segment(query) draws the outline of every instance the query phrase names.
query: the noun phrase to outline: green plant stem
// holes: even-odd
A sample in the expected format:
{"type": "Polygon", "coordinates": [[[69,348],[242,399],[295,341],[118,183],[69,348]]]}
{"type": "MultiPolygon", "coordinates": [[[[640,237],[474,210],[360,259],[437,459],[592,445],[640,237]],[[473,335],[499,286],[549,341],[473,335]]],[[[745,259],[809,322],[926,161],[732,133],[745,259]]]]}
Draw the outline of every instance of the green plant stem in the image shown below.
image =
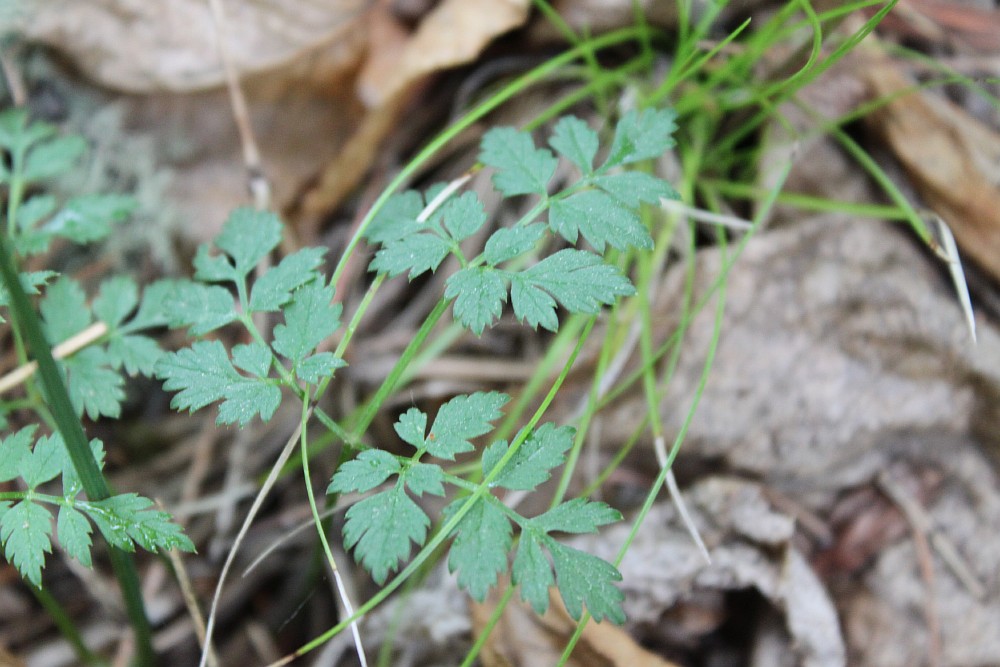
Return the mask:
{"type": "MultiPolygon", "coordinates": [[[[303,401],[300,419],[300,446],[302,454],[301,463],[309,506],[321,545],[329,567],[333,575],[339,596],[348,616],[353,615],[353,607],[342,579],[326,534],[316,501],[313,489],[309,464],[308,447],[308,424],[310,413],[308,402],[303,401]]],[[[357,653],[362,667],[368,666],[357,622],[350,625],[357,653]]]]}
{"type": "Polygon", "coordinates": [[[469,650],[465,658],[461,664],[461,667],[471,667],[488,640],[493,630],[501,618],[514,593],[514,588],[512,584],[504,590],[501,598],[496,605],[489,619],[478,635],[475,642],[469,650]]]}
{"type": "Polygon", "coordinates": [[[395,388],[398,381],[414,358],[426,339],[434,328],[449,306],[451,300],[441,299],[427,317],[410,342],[404,350],[386,378],[370,399],[354,424],[352,429],[355,434],[363,433],[371,423],[381,406],[395,388]]]}
{"type": "Polygon", "coordinates": [[[105,666],[107,662],[94,653],[87,647],[83,637],[74,621],[66,612],[58,600],[45,589],[30,586],[31,591],[50,617],[62,635],[69,643],[81,664],[97,666],[105,666]]]}
{"type": "MultiPolygon", "coordinates": [[[[81,424],[73,408],[66,388],[52,354],[50,346],[44,336],[39,319],[20,282],[4,235],[0,233],[0,274],[10,296],[12,315],[23,332],[38,365],[38,371],[56,424],[63,438],[70,458],[88,497],[92,500],[102,500],[110,497],[111,493],[90,448],[81,424]]],[[[136,640],[137,664],[144,667],[155,665],[155,653],[152,643],[152,630],[147,617],[140,591],[138,574],[132,561],[125,553],[109,545],[109,553],[113,569],[121,587],[126,609],[136,640]]]]}

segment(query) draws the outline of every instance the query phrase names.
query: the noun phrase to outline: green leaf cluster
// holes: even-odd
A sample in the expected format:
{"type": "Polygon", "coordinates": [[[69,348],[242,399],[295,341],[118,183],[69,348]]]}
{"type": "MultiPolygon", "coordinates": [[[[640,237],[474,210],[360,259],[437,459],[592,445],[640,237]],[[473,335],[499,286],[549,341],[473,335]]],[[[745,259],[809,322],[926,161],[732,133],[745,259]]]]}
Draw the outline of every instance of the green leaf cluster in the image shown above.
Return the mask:
{"type": "MultiPolygon", "coordinates": [[[[135,494],[115,495],[99,502],[81,499],[82,485],[60,435],[56,434],[35,439],[36,425],[23,428],[0,441],[0,483],[21,478],[28,491],[0,493],[0,538],[6,559],[15,566],[24,578],[39,588],[46,555],[52,551],[52,540],[56,539],[69,556],[90,568],[93,524],[111,545],[132,552],[137,544],[147,550],[175,548],[193,553],[194,545],[165,512],[152,508],[152,501],[135,494]],[[61,475],[61,493],[48,495],[38,489],[61,475]],[[54,507],[58,516],[54,517],[49,507],[54,507]]],[[[89,443],[95,459],[103,466],[104,452],[102,441],[94,439],[89,443]]]]}
{"type": "MultiPolygon", "coordinates": [[[[45,290],[39,304],[49,343],[55,346],[79,334],[100,319],[107,325],[107,332],[95,342],[60,362],[76,414],[95,419],[103,416],[118,417],[124,397],[122,370],[130,374],[150,375],[161,351],[156,342],[141,331],[165,325],[162,309],[163,287],[150,287],[140,305],[139,288],[127,276],[105,280],[91,305],[78,281],[49,270],[21,273],[21,283],[28,294],[36,295],[45,290]]],[[[45,192],[44,183],[71,170],[86,150],[86,142],[79,136],[60,135],[54,126],[41,122],[31,122],[23,109],[0,112],[0,186],[8,189],[5,232],[16,255],[22,258],[47,252],[53,239],[58,237],[81,245],[105,238],[135,207],[134,199],[121,195],[80,195],[61,203],[45,192]]],[[[8,306],[9,296],[6,288],[0,285],[0,306],[8,306]]],[[[6,414],[6,404],[0,404],[0,413],[6,414]]]]}
{"type": "MultiPolygon", "coordinates": [[[[604,618],[623,623],[622,594],[614,584],[622,578],[612,564],[561,543],[552,534],[593,532],[603,525],[620,520],[621,514],[603,503],[574,499],[533,518],[522,517],[490,492],[474,500],[462,494],[444,510],[444,522],[462,513],[454,531],[448,559],[449,570],[456,572],[459,585],[480,602],[508,569],[508,560],[514,545],[514,526],[520,531],[511,573],[513,582],[520,587],[521,596],[541,614],[548,608],[548,588],[556,585],[570,614],[578,620],[584,605],[598,621],[604,618]]],[[[495,392],[456,396],[442,406],[430,426],[428,415],[415,407],[402,414],[394,426],[399,437],[416,450],[412,457],[397,456],[383,450],[369,449],[341,466],[331,480],[327,493],[367,493],[381,487],[386,488],[355,503],[347,512],[343,532],[346,545],[379,585],[407,559],[413,547],[425,544],[432,521],[414,499],[425,494],[444,496],[446,482],[468,493],[477,487],[444,471],[439,465],[420,461],[426,455],[447,460],[474,449],[471,440],[490,432],[509,396],[495,392]]],[[[562,464],[575,436],[573,429],[546,423],[529,433],[521,433],[514,441],[516,447],[501,439],[486,447],[481,458],[482,472],[492,489],[532,490],[550,478],[550,471],[562,464]]]]}
{"type": "Polygon", "coordinates": [[[246,425],[254,416],[269,421],[281,403],[283,386],[290,389],[301,398],[307,395],[308,386],[317,384],[346,364],[329,352],[317,352],[318,346],[339,328],[341,306],[333,303],[333,288],[325,285],[320,270],[325,250],[310,247],[289,255],[252,281],[249,274],[281,242],[281,225],[275,214],[244,208],[232,212],[213,244],[201,244],[194,259],[195,280],[175,281],[166,290],[167,324],[172,327],[186,327],[198,337],[235,321],[243,325],[252,340],[228,350],[219,340],[197,341],[188,347],[164,355],[154,364],[154,372],[168,390],[177,392],[170,405],[176,409],[193,411],[221,401],[217,423],[246,425]],[[266,342],[253,321],[253,314],[279,312],[284,320],[274,327],[271,340],[266,342]]]}
{"type": "Polygon", "coordinates": [[[369,241],[381,245],[369,269],[393,277],[406,273],[410,279],[438,268],[450,254],[457,258],[461,268],[447,279],[445,297],[454,300],[454,317],[477,336],[499,319],[508,301],[519,321],[554,331],[558,328],[557,306],[573,313],[594,314],[620,297],[634,295],[634,287],[619,269],[602,257],[608,247],[621,251],[652,248],[652,239],[637,210],[643,203],[652,204],[677,195],[666,182],[644,171],[625,171],[621,168],[657,157],[673,145],[674,114],[666,109],[627,113],[618,123],[602,163],[594,166],[600,149],[599,135],[578,117],[564,117],[554,125],[548,148],[536,146],[530,134],[510,128],[493,128],[483,137],[480,160],[494,170],[493,185],[503,196],[530,195],[539,199],[532,211],[513,226],[496,230],[485,242],[481,254],[466,258],[461,243],[481,230],[488,217],[477,197],[470,191],[448,201],[424,220],[422,213],[437,191],[433,188],[425,198],[413,190],[392,197],[365,233],[369,241]],[[554,235],[575,246],[584,239],[593,251],[568,247],[522,269],[543,238],[554,235]],[[561,156],[575,166],[581,177],[559,193],[549,194],[549,185],[561,156]],[[547,222],[537,221],[547,211],[547,222]]]}
{"type": "MultiPolygon", "coordinates": [[[[29,426],[0,440],[0,483],[20,479],[23,491],[0,491],[0,538],[5,556],[29,582],[39,587],[45,558],[55,539],[70,556],[89,567],[94,525],[111,545],[123,550],[171,548],[193,551],[194,546],[167,514],[152,507],[152,501],[134,494],[115,495],[99,500],[80,498],[84,487],[60,434],[34,438],[37,426],[29,426]],[[62,494],[43,492],[61,478],[62,494]]],[[[37,295],[43,333],[53,348],[85,333],[93,338],[57,362],[77,416],[87,415],[90,419],[119,416],[124,395],[123,373],[150,375],[162,351],[148,331],[169,324],[174,285],[166,281],[149,286],[142,294],[133,279],[122,276],[103,281],[91,303],[78,281],[48,269],[19,274],[26,294],[37,295]]],[[[46,192],[47,182],[73,169],[87,147],[82,137],[61,135],[49,124],[31,121],[24,110],[0,112],[0,184],[6,244],[19,259],[46,253],[57,238],[81,245],[103,239],[134,210],[136,202],[128,196],[95,194],[77,196],[61,202],[46,192]]],[[[11,407],[30,407],[40,414],[50,413],[44,387],[35,391],[34,378],[29,378],[28,400],[0,401],[0,423],[11,407]]],[[[29,362],[22,340],[22,323],[14,321],[19,362],[29,362]]],[[[103,467],[104,449],[100,441],[92,440],[89,449],[99,469],[103,467]]],[[[6,285],[0,286],[0,306],[9,306],[10,295],[6,285]]]]}
{"type": "Polygon", "coordinates": [[[97,321],[103,322],[108,330],[98,341],[60,361],[70,398],[79,416],[85,414],[92,420],[103,416],[118,418],[125,395],[122,370],[131,375],[151,376],[155,364],[163,353],[158,343],[148,335],[149,330],[162,327],[168,322],[166,297],[170,294],[170,282],[156,283],[146,288],[140,303],[140,290],[131,278],[124,276],[111,277],[102,283],[94,300],[88,305],[84,290],[76,280],[61,275],[48,286],[39,306],[47,337],[52,345],[57,345],[82,332],[97,321]]]}
{"type": "MultiPolygon", "coordinates": [[[[61,203],[54,197],[41,191],[27,196],[8,222],[7,234],[11,238],[16,254],[25,257],[47,252],[53,239],[59,237],[78,244],[85,244],[108,237],[117,223],[123,222],[138,204],[132,197],[112,194],[91,194],[77,196],[61,203]]],[[[59,134],[54,126],[41,122],[30,122],[25,110],[15,109],[0,113],[0,151],[7,155],[7,160],[0,160],[0,186],[14,186],[26,192],[30,186],[43,183],[70,171],[86,151],[86,142],[80,136],[59,134]]]]}

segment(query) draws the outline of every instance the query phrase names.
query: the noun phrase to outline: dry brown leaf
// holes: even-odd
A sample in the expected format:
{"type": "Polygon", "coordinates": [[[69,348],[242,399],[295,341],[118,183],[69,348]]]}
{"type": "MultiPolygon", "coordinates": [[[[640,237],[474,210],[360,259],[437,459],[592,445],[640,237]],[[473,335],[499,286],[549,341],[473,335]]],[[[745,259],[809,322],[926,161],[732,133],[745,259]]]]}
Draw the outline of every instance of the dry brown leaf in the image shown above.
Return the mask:
{"type": "MultiPolygon", "coordinates": [[[[523,603],[508,603],[501,618],[484,646],[481,659],[485,667],[547,667],[558,662],[568,640],[575,631],[576,623],[570,618],[557,594],[550,590],[550,609],[541,617],[523,603]]],[[[597,623],[591,620],[587,624],[571,657],[566,663],[568,667],[678,667],[675,663],[666,660],[641,646],[624,630],[607,622],[597,623]]],[[[498,595],[495,588],[485,603],[471,603],[473,627],[476,635],[482,632],[494,612],[498,595]]],[[[499,589],[505,588],[510,582],[503,581],[499,589]]]]}
{"type": "MultiPolygon", "coordinates": [[[[618,567],[623,577],[621,588],[626,597],[623,606],[630,623],[658,627],[667,612],[692,601],[696,604],[704,593],[755,589],[771,602],[784,627],[782,645],[774,649],[783,659],[766,664],[799,664],[808,667],[844,667],[844,644],[836,613],[827,591],[793,541],[795,520],[773,507],[759,484],[728,477],[708,477],[685,490],[685,498],[693,520],[711,552],[712,563],[707,565],[680,521],[675,505],[665,502],[653,506],[618,567]]],[[[605,559],[611,559],[632,528],[627,523],[610,527],[599,537],[583,536],[569,540],[569,544],[605,559]]],[[[746,620],[756,639],[760,630],[756,620],[746,620]]],[[[699,643],[703,636],[686,637],[686,642],[699,643]]],[[[662,635],[678,630],[660,626],[662,635]]],[[[720,597],[714,602],[724,606],[724,598],[720,597]]]]}
{"type": "Polygon", "coordinates": [[[363,69],[359,82],[359,94],[366,103],[372,106],[378,106],[412,83],[432,72],[471,61],[496,37],[523,24],[527,17],[530,4],[529,0],[444,0],[427,15],[407,42],[396,50],[377,48],[373,50],[374,59],[363,69]]]}
{"type": "MultiPolygon", "coordinates": [[[[636,4],[647,22],[656,25],[675,25],[677,17],[677,4],[673,2],[664,2],[658,0],[593,0],[555,0],[552,4],[554,10],[570,27],[577,31],[585,31],[592,34],[635,25],[636,4]]],[[[532,34],[537,38],[544,39],[560,37],[559,29],[548,20],[540,20],[532,26],[532,34]]],[[[695,0],[690,11],[695,15],[700,15],[707,3],[703,0],[695,0]]]]}
{"type": "MultiPolygon", "coordinates": [[[[14,28],[29,40],[45,43],[65,53],[88,77],[108,87],[132,92],[189,91],[216,86],[223,81],[215,28],[206,0],[172,0],[168,2],[134,2],[130,0],[35,0],[16,13],[14,28]]],[[[239,73],[257,72],[287,63],[303,53],[323,47],[331,63],[352,62],[356,53],[353,40],[344,38],[364,32],[356,29],[370,0],[300,0],[296,2],[243,2],[239,0],[223,0],[227,18],[228,45],[239,73]]]]}
{"type": "Polygon", "coordinates": [[[950,0],[906,0],[900,2],[879,26],[879,34],[893,33],[901,37],[922,39],[937,45],[946,45],[964,53],[975,52],[994,55],[1000,48],[1000,13],[995,9],[980,8],[967,3],[957,3],[950,0]]]}
{"type": "Polygon", "coordinates": [[[521,25],[527,17],[529,1],[525,0],[449,0],[443,2],[426,15],[414,33],[408,37],[404,25],[396,20],[387,2],[381,2],[371,13],[367,24],[371,48],[357,84],[359,95],[372,109],[337,156],[328,163],[289,213],[307,238],[314,234],[320,216],[332,209],[359,183],[371,167],[385,137],[396,127],[412,100],[412,92],[426,75],[438,70],[471,61],[498,35],[521,25]]]}
{"type": "Polygon", "coordinates": [[[862,70],[874,97],[896,97],[868,117],[868,124],[891,148],[928,206],[948,223],[962,251],[983,267],[995,278],[1000,279],[1000,143],[1000,135],[956,105],[928,91],[915,91],[899,95],[915,85],[892,61],[878,54],[872,54],[862,70]]]}

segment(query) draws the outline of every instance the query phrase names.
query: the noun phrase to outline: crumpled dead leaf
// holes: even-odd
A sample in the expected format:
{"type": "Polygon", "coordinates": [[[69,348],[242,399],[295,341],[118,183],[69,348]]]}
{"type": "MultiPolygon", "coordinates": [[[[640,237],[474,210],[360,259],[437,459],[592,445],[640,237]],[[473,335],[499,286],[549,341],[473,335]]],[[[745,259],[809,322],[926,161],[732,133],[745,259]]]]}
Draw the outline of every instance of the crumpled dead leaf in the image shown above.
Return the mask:
{"type": "MultiPolygon", "coordinates": [[[[507,606],[483,648],[481,659],[484,667],[545,667],[558,663],[568,640],[576,630],[576,623],[567,613],[557,593],[553,589],[550,593],[550,609],[540,617],[525,603],[512,601],[507,606]]],[[[644,648],[623,629],[607,622],[597,623],[590,621],[584,628],[582,635],[566,665],[570,667],[678,667],[677,665],[644,648]]],[[[473,630],[477,637],[482,632],[495,611],[500,596],[494,588],[485,603],[472,603],[473,630]]],[[[510,585],[505,579],[500,588],[510,585]]]]}
{"type": "MultiPolygon", "coordinates": [[[[168,2],[134,2],[127,0],[35,0],[15,15],[14,28],[28,40],[45,43],[63,52],[85,75],[109,88],[134,92],[189,91],[218,86],[224,79],[217,43],[216,29],[206,0],[172,0],[168,2]]],[[[268,69],[285,63],[306,52],[326,46],[324,57],[334,62],[354,60],[358,44],[352,38],[370,0],[301,0],[296,3],[223,1],[227,19],[228,46],[237,71],[244,74],[268,69]]]]}
{"type": "MultiPolygon", "coordinates": [[[[934,434],[976,434],[993,451],[1000,451],[995,424],[1000,415],[1000,334],[987,317],[978,317],[979,345],[972,346],[953,292],[904,226],[879,223],[801,223],[752,238],[728,277],[723,332],[708,381],[680,455],[719,460],[730,469],[753,475],[809,504],[824,507],[839,490],[872,478],[891,455],[921,452],[935,447],[934,434]],[[928,435],[917,440],[906,435],[914,432],[928,435]]],[[[714,325],[714,307],[711,303],[694,318],[684,340],[677,369],[660,406],[671,433],[680,429],[701,376],[714,325]]],[[[655,329],[664,339],[674,331],[682,315],[678,306],[684,290],[685,267],[677,267],[657,290],[655,329]]],[[[620,400],[603,421],[603,438],[623,443],[648,409],[642,394],[620,400]]],[[[723,266],[722,252],[714,248],[697,254],[693,302],[701,300],[723,266]]]]}
{"type": "Polygon", "coordinates": [[[938,496],[926,509],[935,530],[948,539],[978,582],[985,583],[986,594],[981,597],[956,575],[937,549],[933,552],[933,583],[921,577],[917,549],[909,535],[882,550],[862,578],[852,579],[841,609],[849,645],[859,667],[901,667],[926,663],[930,640],[924,608],[930,603],[940,626],[940,666],[963,667],[1000,664],[1000,597],[997,593],[997,574],[1000,570],[1000,541],[994,529],[1000,522],[1000,483],[992,462],[979,451],[979,443],[964,437],[936,441],[936,465],[946,475],[938,496]]]}
{"type": "MultiPolygon", "coordinates": [[[[619,567],[623,577],[624,607],[630,623],[655,624],[674,606],[698,598],[703,592],[755,589],[780,610],[787,634],[780,652],[785,660],[794,656],[793,663],[814,667],[841,667],[845,661],[845,650],[836,612],[826,590],[791,540],[794,533],[794,519],[772,508],[758,484],[730,478],[713,477],[695,484],[684,493],[689,511],[711,553],[712,564],[706,564],[679,519],[674,505],[664,502],[653,507],[619,567]]],[[[606,559],[613,559],[618,546],[625,540],[632,526],[624,524],[605,530],[600,537],[577,538],[572,544],[606,559]]]]}
{"type": "Polygon", "coordinates": [[[358,90],[361,97],[369,106],[378,106],[415,81],[430,73],[471,61],[496,37],[523,24],[527,18],[530,5],[529,0],[444,0],[425,16],[414,33],[400,46],[393,48],[376,48],[371,51],[367,62],[359,78],[358,90]]]}
{"type": "Polygon", "coordinates": [[[880,54],[869,51],[867,60],[860,69],[875,98],[892,98],[866,118],[867,123],[891,149],[906,171],[921,197],[950,227],[963,253],[972,258],[995,278],[1000,280],[1000,134],[959,107],[933,92],[915,90],[901,95],[915,85],[894,62],[880,54]]]}

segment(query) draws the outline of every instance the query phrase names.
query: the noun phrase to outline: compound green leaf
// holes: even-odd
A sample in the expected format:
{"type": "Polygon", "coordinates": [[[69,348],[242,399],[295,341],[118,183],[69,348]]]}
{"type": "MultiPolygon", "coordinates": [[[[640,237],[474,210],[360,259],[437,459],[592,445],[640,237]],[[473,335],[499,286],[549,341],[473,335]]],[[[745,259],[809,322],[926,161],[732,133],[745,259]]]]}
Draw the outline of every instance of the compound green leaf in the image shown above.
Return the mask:
{"type": "MultiPolygon", "coordinates": [[[[635,289],[626,277],[615,267],[604,262],[601,257],[589,252],[572,249],[564,249],[546,258],[518,275],[528,286],[546,291],[570,312],[596,314],[601,306],[612,304],[617,297],[634,295],[635,289]]],[[[518,303],[519,294],[512,290],[512,301],[516,313],[525,313],[525,318],[541,320],[545,314],[529,314],[527,309],[531,307],[532,302],[518,303]]]]}
{"type": "Polygon", "coordinates": [[[0,539],[5,545],[5,558],[16,567],[21,575],[37,587],[41,587],[41,573],[46,553],[51,553],[52,514],[44,507],[31,501],[25,500],[13,506],[0,516],[0,539]]]}
{"type": "Polygon", "coordinates": [[[599,526],[621,521],[622,516],[618,511],[604,503],[591,501],[581,498],[575,498],[560,505],[531,520],[537,527],[546,532],[557,531],[575,533],[587,533],[596,532],[599,526]]]}
{"type": "Polygon", "coordinates": [[[303,286],[294,292],[292,302],[283,308],[285,323],[275,326],[272,346],[275,351],[296,363],[301,362],[324,340],[334,333],[340,324],[341,305],[332,303],[334,292],[332,287],[326,286],[317,281],[303,286]]]}
{"type": "MultiPolygon", "coordinates": [[[[475,503],[459,522],[450,551],[448,565],[450,572],[458,572],[458,583],[460,587],[466,589],[474,599],[480,602],[484,601],[490,588],[496,585],[498,576],[507,571],[507,556],[512,544],[512,531],[509,518],[488,498],[475,503]]],[[[444,512],[445,520],[466,502],[466,497],[453,502],[444,512]]]]}
{"type": "Polygon", "coordinates": [[[29,457],[21,461],[20,473],[29,489],[34,489],[41,484],[53,479],[61,473],[68,458],[61,437],[51,436],[42,436],[36,443],[29,457]]]}
{"type": "MultiPolygon", "coordinates": [[[[146,286],[143,291],[142,299],[137,312],[130,322],[124,325],[123,329],[130,331],[168,325],[175,318],[172,310],[174,306],[178,289],[185,283],[190,282],[166,279],[156,281],[146,286]]],[[[228,310],[232,310],[232,301],[230,297],[228,310]]]]}
{"type": "Polygon", "coordinates": [[[627,207],[638,208],[642,202],[658,205],[661,199],[677,199],[679,194],[665,181],[646,173],[635,171],[626,171],[618,173],[596,176],[592,182],[627,207]]]}
{"type": "Polygon", "coordinates": [[[32,442],[37,425],[33,424],[24,427],[0,441],[0,482],[6,482],[20,477],[22,469],[32,457],[32,442]]]}
{"type": "Polygon", "coordinates": [[[25,109],[10,109],[0,114],[0,146],[6,148],[12,152],[23,151],[33,144],[55,134],[56,128],[50,124],[39,121],[28,123],[28,115],[25,109]]]}
{"type": "Polygon", "coordinates": [[[507,299],[507,287],[500,273],[490,267],[479,266],[462,269],[448,278],[446,283],[445,298],[455,298],[453,308],[454,318],[479,337],[486,326],[491,326],[502,313],[503,305],[507,299]]]}
{"type": "Polygon", "coordinates": [[[640,113],[633,110],[624,115],[617,124],[611,149],[605,162],[599,171],[603,172],[615,166],[632,163],[661,156],[666,150],[674,145],[673,134],[677,127],[675,123],[676,114],[670,110],[661,110],[647,109],[640,113]]]}
{"type": "Polygon", "coordinates": [[[512,581],[520,587],[521,600],[529,603],[537,614],[544,614],[548,607],[549,602],[548,591],[554,582],[551,566],[541,548],[538,538],[531,531],[522,531],[517,551],[512,568],[512,581]]]}
{"type": "Polygon", "coordinates": [[[156,363],[164,353],[157,342],[151,338],[143,335],[130,334],[126,335],[117,335],[110,338],[106,349],[108,361],[112,368],[118,369],[123,366],[128,374],[133,376],[139,374],[146,376],[151,376],[156,363]]]}
{"type": "Polygon", "coordinates": [[[402,238],[390,241],[378,252],[369,266],[370,271],[387,274],[392,278],[407,272],[410,280],[427,271],[435,271],[450,251],[451,247],[449,242],[433,233],[415,233],[402,238]]]}
{"type": "Polygon", "coordinates": [[[202,408],[216,401],[223,400],[217,423],[230,423],[239,422],[242,427],[257,414],[265,421],[269,420],[280,403],[281,397],[280,389],[271,381],[243,376],[234,368],[222,343],[215,340],[195,342],[191,347],[165,354],[156,364],[155,371],[158,378],[162,379],[166,390],[180,392],[171,400],[171,407],[180,410],[186,409],[192,411],[202,408]]]}
{"type": "Polygon", "coordinates": [[[588,190],[573,195],[565,199],[553,201],[549,213],[549,223],[553,231],[559,234],[571,243],[576,243],[579,233],[600,253],[604,253],[606,243],[622,251],[630,246],[645,249],[652,249],[653,242],[648,230],[643,226],[637,214],[604,192],[597,190],[588,190]]]}
{"type": "Polygon", "coordinates": [[[95,420],[102,416],[117,418],[120,414],[121,404],[125,397],[124,388],[124,381],[120,374],[111,369],[111,360],[107,352],[100,348],[91,347],[79,351],[70,357],[59,362],[66,372],[67,388],[72,403],[78,415],[85,413],[90,419],[95,420]]]}
{"type": "MultiPolygon", "coordinates": [[[[221,327],[237,319],[237,314],[232,296],[228,290],[220,286],[211,286],[185,280],[173,282],[168,295],[164,295],[165,314],[170,328],[189,327],[192,335],[199,336],[221,327]]],[[[144,315],[141,307],[137,319],[144,315]]]]}
{"type": "Polygon", "coordinates": [[[443,487],[444,475],[441,467],[433,464],[413,463],[401,473],[401,479],[408,489],[418,496],[429,494],[439,496],[443,496],[445,492],[443,487]]]}
{"type": "Polygon", "coordinates": [[[333,476],[327,490],[327,494],[356,492],[363,493],[375,488],[382,484],[393,475],[398,475],[402,469],[397,458],[388,452],[376,449],[369,449],[361,452],[356,458],[341,465],[333,476]]]}
{"type": "Polygon", "coordinates": [[[597,621],[607,618],[620,626],[625,620],[625,615],[621,605],[625,595],[614,585],[623,578],[615,567],[602,559],[561,544],[550,539],[547,544],[552,557],[558,587],[565,606],[571,618],[578,621],[581,617],[583,604],[597,621]]]}
{"type": "MultiPolygon", "coordinates": [[[[55,196],[44,194],[39,194],[28,197],[21,205],[17,212],[17,227],[20,233],[26,232],[30,230],[39,222],[52,214],[56,210],[57,202],[55,196]]],[[[46,243],[52,234],[45,233],[46,243]]]]}
{"type": "Polygon", "coordinates": [[[68,172],[85,152],[88,144],[82,137],[74,135],[53,138],[35,145],[30,149],[25,160],[22,177],[26,182],[33,182],[59,175],[68,172]]]}
{"type": "Polygon", "coordinates": [[[215,240],[215,245],[229,256],[233,262],[233,266],[240,277],[246,276],[266,256],[281,242],[281,224],[276,215],[269,211],[263,211],[243,206],[233,211],[225,222],[219,235],[215,240]]]}
{"type": "Polygon", "coordinates": [[[499,229],[492,234],[485,244],[484,257],[487,263],[494,267],[501,263],[509,260],[533,249],[545,233],[545,225],[537,223],[524,226],[499,229]]]}
{"type": "Polygon", "coordinates": [[[332,376],[336,370],[344,367],[347,365],[344,360],[336,356],[331,352],[322,352],[308,356],[300,362],[295,365],[295,370],[297,377],[306,382],[311,384],[315,384],[319,382],[324,378],[332,376]]]}
{"type": "Polygon", "coordinates": [[[425,541],[430,521],[426,514],[406,493],[401,483],[397,483],[396,487],[364,499],[353,505],[347,512],[343,533],[345,546],[354,549],[356,558],[371,574],[375,582],[380,585],[385,582],[389,573],[396,570],[403,559],[407,558],[411,550],[411,541],[420,547],[425,541]]]}
{"type": "Polygon", "coordinates": [[[180,526],[172,521],[168,513],[152,508],[153,504],[151,500],[133,493],[127,493],[79,505],[92,519],[109,543],[131,552],[136,544],[149,551],[154,551],[160,548],[194,552],[195,547],[188,537],[184,535],[180,526]]]}
{"type": "Polygon", "coordinates": [[[254,284],[251,291],[249,304],[250,310],[271,312],[277,310],[292,299],[292,291],[317,278],[316,270],[322,263],[326,248],[305,248],[283,258],[279,264],[269,269],[254,284]]]}
{"type": "MultiPolygon", "coordinates": [[[[83,485],[67,452],[64,461],[64,465],[62,473],[63,496],[68,500],[73,500],[83,491],[83,485]]],[[[99,469],[103,471],[105,459],[105,453],[102,441],[96,438],[90,440],[89,445],[94,459],[98,464],[99,469]]],[[[54,433],[51,437],[61,443],[63,443],[62,436],[58,433],[54,433]]]]}
{"type": "Polygon", "coordinates": [[[403,192],[392,195],[378,212],[366,230],[365,237],[370,243],[383,244],[405,237],[423,229],[425,225],[417,221],[424,207],[424,199],[420,192],[413,190],[403,192]]]}
{"type": "Polygon", "coordinates": [[[40,304],[41,316],[51,344],[57,344],[84,330],[91,322],[90,311],[86,303],[86,296],[83,290],[75,280],[63,276],[49,286],[40,304]]]}
{"type": "Polygon", "coordinates": [[[511,274],[511,300],[515,315],[519,321],[526,322],[535,330],[539,325],[550,331],[557,331],[559,323],[556,313],[556,300],[537,285],[528,280],[523,274],[511,274]]]}
{"type": "Polygon", "coordinates": [[[93,305],[94,314],[111,328],[118,327],[134,309],[138,302],[138,290],[134,281],[126,276],[115,276],[102,282],[98,295],[94,300],[93,305]]]}
{"type": "Polygon", "coordinates": [[[549,143],[555,150],[568,159],[579,168],[584,175],[590,175],[593,171],[593,161],[599,146],[599,139],[597,133],[590,128],[585,122],[574,116],[562,117],[556,125],[549,143]]]}
{"type": "Polygon", "coordinates": [[[408,443],[418,450],[425,447],[425,442],[427,422],[427,415],[415,407],[409,409],[401,415],[394,425],[394,429],[403,441],[408,443]]]}
{"type": "Polygon", "coordinates": [[[109,194],[80,195],[69,199],[63,208],[44,225],[44,231],[66,238],[78,244],[85,244],[104,238],[110,234],[114,225],[127,219],[138,205],[137,201],[132,196],[109,194]]]}
{"type": "Polygon", "coordinates": [[[465,192],[460,196],[449,199],[441,208],[437,215],[444,227],[455,241],[459,242],[471,236],[481,228],[486,221],[487,216],[482,203],[474,192],[465,192]]]}
{"type": "Polygon", "coordinates": [[[273,358],[271,352],[263,343],[253,342],[254,343],[235,345],[232,349],[232,362],[238,368],[256,377],[261,378],[267,377],[273,358]]]}
{"type": "MultiPolygon", "coordinates": [[[[490,484],[513,490],[532,490],[550,478],[550,470],[562,464],[565,460],[565,453],[572,447],[575,431],[570,427],[557,427],[551,423],[546,423],[539,427],[525,440],[517,451],[490,484]]],[[[482,459],[482,468],[484,476],[489,475],[509,449],[508,442],[501,440],[491,445],[484,451],[482,459]]]]}
{"type": "Polygon", "coordinates": [[[484,135],[481,145],[480,161],[494,168],[493,185],[506,196],[525,194],[536,194],[542,196],[547,195],[547,185],[553,174],[558,162],[554,155],[546,149],[538,149],[529,134],[510,128],[494,128],[484,135]]]}
{"type": "Polygon", "coordinates": [[[435,419],[430,433],[423,443],[431,455],[453,461],[455,454],[474,450],[470,440],[486,433],[492,429],[491,423],[503,416],[499,409],[508,402],[509,397],[498,392],[478,392],[473,394],[456,396],[441,406],[435,419]]]}
{"type": "MultiPolygon", "coordinates": [[[[39,293],[38,287],[45,285],[50,279],[58,275],[55,271],[47,271],[27,272],[19,273],[19,278],[26,293],[31,295],[39,293]]],[[[7,306],[9,303],[9,294],[5,286],[0,283],[0,306],[7,306]]],[[[0,323],[5,321],[2,317],[0,323]]]]}
{"type": "Polygon", "coordinates": [[[60,506],[57,517],[57,536],[60,544],[66,553],[86,567],[92,566],[90,549],[92,545],[91,536],[92,531],[91,524],[81,512],[69,506],[60,506]]]}

